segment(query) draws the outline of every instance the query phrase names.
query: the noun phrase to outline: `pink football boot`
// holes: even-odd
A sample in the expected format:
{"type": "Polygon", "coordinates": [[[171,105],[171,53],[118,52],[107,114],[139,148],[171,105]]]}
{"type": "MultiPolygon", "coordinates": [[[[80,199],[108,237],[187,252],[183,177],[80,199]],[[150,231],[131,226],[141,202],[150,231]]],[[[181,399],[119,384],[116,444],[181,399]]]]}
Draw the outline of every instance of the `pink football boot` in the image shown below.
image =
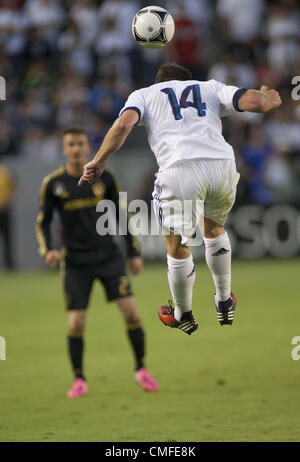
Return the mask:
{"type": "Polygon", "coordinates": [[[145,367],[142,367],[136,371],[134,375],[137,382],[145,391],[154,391],[158,390],[159,386],[157,381],[153,378],[145,367]]]}
{"type": "Polygon", "coordinates": [[[87,382],[86,382],[81,378],[76,378],[72,387],[67,393],[67,396],[70,398],[78,398],[87,394],[88,390],[88,387],[87,382]]]}

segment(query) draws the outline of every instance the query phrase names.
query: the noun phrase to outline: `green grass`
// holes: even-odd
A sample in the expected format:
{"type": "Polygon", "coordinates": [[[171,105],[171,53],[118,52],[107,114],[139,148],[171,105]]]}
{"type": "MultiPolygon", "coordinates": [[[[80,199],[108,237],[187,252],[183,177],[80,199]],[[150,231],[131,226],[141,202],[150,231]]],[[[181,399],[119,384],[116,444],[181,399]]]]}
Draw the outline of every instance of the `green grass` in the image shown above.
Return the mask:
{"type": "Polygon", "coordinates": [[[235,262],[233,266],[233,288],[238,298],[238,308],[233,326],[219,327],[213,305],[213,287],[210,274],[202,263],[197,265],[197,275],[194,293],[194,312],[199,323],[199,330],[190,337],[179,331],[166,328],[157,320],[156,309],[169,298],[165,265],[146,265],[144,272],[133,281],[137,298],[147,335],[147,366],[160,381],[160,390],[155,393],[144,393],[133,380],[133,361],[121,318],[115,305],[106,303],[101,289],[95,283],[88,319],[86,338],[85,368],[89,383],[89,395],[79,400],[67,400],[66,393],[72,382],[71,370],[66,353],[66,317],[58,272],[26,273],[0,275],[0,335],[7,339],[7,360],[0,362],[0,441],[117,441],[122,442],[163,441],[193,442],[210,441],[299,441],[300,429],[300,395],[299,390],[300,362],[291,360],[292,338],[300,334],[300,317],[298,289],[300,260],[286,261],[235,262]]]}

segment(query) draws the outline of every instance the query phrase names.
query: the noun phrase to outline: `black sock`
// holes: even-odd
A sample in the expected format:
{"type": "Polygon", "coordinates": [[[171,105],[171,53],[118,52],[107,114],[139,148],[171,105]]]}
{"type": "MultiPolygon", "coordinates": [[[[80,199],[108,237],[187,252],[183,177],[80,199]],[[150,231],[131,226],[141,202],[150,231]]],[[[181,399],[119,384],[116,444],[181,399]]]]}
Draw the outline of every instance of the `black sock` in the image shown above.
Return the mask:
{"type": "Polygon", "coordinates": [[[82,337],[74,337],[68,336],[68,343],[69,353],[74,373],[76,378],[82,378],[84,381],[85,379],[82,373],[82,365],[83,349],[84,345],[82,337]]]}
{"type": "Polygon", "coordinates": [[[130,341],[131,344],[134,352],[136,363],[136,370],[140,369],[140,368],[144,367],[143,358],[144,358],[145,350],[145,337],[143,329],[140,326],[139,328],[133,329],[129,329],[127,330],[130,341]]]}

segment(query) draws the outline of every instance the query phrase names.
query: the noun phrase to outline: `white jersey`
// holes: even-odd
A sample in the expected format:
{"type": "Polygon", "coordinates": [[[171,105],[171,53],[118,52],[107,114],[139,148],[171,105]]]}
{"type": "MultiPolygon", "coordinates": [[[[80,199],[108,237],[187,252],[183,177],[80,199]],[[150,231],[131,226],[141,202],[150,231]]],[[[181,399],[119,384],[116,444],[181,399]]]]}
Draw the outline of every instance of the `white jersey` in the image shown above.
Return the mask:
{"type": "Polygon", "coordinates": [[[239,110],[237,102],[240,96],[246,89],[233,86],[227,86],[222,83],[212,80],[205,82],[193,80],[185,81],[174,80],[156,84],[133,92],[128,98],[120,114],[129,109],[135,109],[139,116],[138,125],[144,126],[148,133],[149,144],[156,157],[160,172],[177,163],[185,160],[206,158],[215,159],[234,159],[233,148],[226,142],[222,135],[222,128],[221,117],[239,110]]]}

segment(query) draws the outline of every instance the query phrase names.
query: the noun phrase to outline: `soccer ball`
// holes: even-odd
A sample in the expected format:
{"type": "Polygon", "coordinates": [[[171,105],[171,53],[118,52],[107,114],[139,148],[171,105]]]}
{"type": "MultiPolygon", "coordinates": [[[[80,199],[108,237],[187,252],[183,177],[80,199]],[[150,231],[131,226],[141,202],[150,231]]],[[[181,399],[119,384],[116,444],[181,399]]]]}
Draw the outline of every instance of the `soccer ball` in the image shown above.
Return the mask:
{"type": "Polygon", "coordinates": [[[175,31],[175,26],[173,18],[167,10],[157,6],[148,6],[140,10],[135,16],[132,23],[132,32],[135,39],[139,44],[147,48],[160,48],[169,43],[173,36],[175,31]]]}

